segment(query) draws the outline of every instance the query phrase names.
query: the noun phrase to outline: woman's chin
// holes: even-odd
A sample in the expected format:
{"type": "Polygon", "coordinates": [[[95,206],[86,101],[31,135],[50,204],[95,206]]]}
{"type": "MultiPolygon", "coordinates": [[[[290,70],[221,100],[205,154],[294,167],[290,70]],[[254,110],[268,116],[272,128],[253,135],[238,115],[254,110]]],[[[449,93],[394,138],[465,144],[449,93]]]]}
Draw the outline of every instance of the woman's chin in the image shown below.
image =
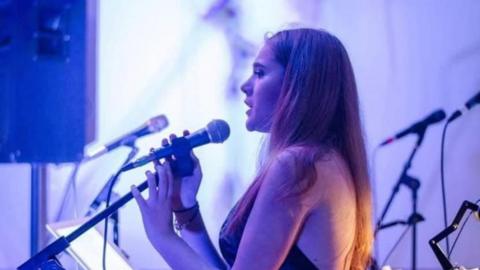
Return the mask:
{"type": "Polygon", "coordinates": [[[269,133],[269,129],[260,125],[260,126],[255,124],[252,122],[248,121],[248,119],[247,118],[246,125],[246,129],[251,132],[255,131],[256,132],[265,133],[269,133]]]}
{"type": "Polygon", "coordinates": [[[247,130],[250,131],[255,131],[255,127],[251,121],[250,122],[248,118],[247,117],[246,123],[245,125],[247,130]]]}

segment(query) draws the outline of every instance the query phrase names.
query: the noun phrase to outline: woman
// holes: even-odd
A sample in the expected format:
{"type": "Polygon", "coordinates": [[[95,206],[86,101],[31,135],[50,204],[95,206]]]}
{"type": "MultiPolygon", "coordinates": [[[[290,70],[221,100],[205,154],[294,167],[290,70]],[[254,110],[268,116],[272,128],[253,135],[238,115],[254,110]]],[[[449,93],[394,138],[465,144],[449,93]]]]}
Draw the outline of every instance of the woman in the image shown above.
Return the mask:
{"type": "Polygon", "coordinates": [[[370,186],[368,177],[365,152],[360,123],[357,92],[353,72],[347,53],[338,39],[325,31],[310,29],[295,29],[282,31],[268,38],[253,63],[253,75],[240,87],[246,95],[245,103],[248,107],[246,124],[247,130],[269,133],[268,152],[265,162],[250,187],[228,216],[220,234],[220,248],[228,266],[224,262],[215,249],[205,229],[196,198],[202,174],[197,159],[193,176],[174,181],[168,163],[161,164],[157,162],[155,168],[158,175],[158,189],[153,172],[146,172],[149,183],[149,199],[143,199],[136,188],[132,186],[132,191],[139,205],[148,238],[156,249],[173,269],[302,269],[367,269],[372,243],[370,186]],[[181,237],[175,234],[171,220],[173,211],[181,237]]]}

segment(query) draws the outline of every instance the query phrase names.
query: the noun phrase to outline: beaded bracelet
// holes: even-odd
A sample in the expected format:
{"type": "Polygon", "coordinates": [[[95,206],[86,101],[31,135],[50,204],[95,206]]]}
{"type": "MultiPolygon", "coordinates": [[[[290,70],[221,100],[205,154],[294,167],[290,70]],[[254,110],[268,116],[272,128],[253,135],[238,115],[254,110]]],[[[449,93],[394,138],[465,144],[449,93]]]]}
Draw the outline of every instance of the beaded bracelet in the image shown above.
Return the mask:
{"type": "Polygon", "coordinates": [[[195,211],[190,219],[186,222],[182,224],[179,223],[176,217],[175,216],[174,222],[174,226],[177,231],[181,231],[182,230],[188,225],[194,221],[194,220],[198,215],[200,211],[199,212],[199,207],[197,202],[193,207],[188,208],[188,210],[194,209],[195,207],[195,211]]]}

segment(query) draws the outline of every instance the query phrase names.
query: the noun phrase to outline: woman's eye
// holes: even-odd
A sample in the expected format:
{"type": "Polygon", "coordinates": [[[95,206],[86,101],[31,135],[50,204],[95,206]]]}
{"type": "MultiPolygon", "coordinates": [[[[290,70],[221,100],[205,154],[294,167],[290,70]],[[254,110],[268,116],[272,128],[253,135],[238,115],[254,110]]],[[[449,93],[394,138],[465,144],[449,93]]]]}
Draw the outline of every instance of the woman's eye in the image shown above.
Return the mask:
{"type": "Polygon", "coordinates": [[[264,75],[264,71],[262,70],[254,70],[253,74],[254,72],[254,76],[255,75],[258,77],[263,77],[264,75]]]}

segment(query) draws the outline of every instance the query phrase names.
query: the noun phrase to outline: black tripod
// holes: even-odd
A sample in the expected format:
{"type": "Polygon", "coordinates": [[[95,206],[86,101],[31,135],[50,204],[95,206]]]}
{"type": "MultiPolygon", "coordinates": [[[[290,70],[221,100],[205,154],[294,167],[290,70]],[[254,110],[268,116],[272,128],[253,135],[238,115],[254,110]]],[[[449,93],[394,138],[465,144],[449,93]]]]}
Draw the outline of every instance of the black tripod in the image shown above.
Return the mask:
{"type": "Polygon", "coordinates": [[[411,269],[416,270],[417,230],[417,223],[425,220],[423,216],[417,212],[418,190],[421,184],[419,180],[413,177],[408,174],[413,159],[424,138],[426,127],[418,132],[418,138],[414,148],[404,166],[403,170],[399,179],[395,185],[385,207],[384,208],[380,217],[376,224],[375,235],[382,229],[399,224],[405,224],[412,227],[412,242],[411,269]],[[382,223],[391,205],[401,186],[404,185],[411,190],[412,212],[407,221],[399,222],[397,221],[384,224],[382,223]]]}

